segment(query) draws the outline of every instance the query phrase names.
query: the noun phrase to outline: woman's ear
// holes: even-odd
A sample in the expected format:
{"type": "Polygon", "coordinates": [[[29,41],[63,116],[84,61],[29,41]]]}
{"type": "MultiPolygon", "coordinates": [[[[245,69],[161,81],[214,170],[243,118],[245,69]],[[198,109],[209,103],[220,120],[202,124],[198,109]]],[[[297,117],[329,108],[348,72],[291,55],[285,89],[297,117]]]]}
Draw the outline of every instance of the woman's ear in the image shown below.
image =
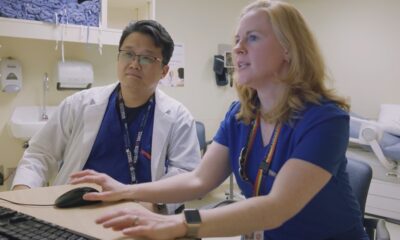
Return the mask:
{"type": "Polygon", "coordinates": [[[290,58],[289,53],[287,49],[284,49],[284,59],[286,62],[290,62],[290,58]]]}

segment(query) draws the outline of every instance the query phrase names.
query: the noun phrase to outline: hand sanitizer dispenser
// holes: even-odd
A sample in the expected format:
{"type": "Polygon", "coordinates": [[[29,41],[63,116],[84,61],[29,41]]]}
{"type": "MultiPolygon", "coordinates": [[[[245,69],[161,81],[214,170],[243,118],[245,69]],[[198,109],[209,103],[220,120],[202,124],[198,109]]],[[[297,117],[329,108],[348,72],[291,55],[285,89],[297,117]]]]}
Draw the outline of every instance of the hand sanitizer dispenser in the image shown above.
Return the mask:
{"type": "Polygon", "coordinates": [[[20,62],[18,60],[8,57],[10,58],[5,59],[0,62],[0,72],[1,90],[4,92],[19,92],[22,87],[22,71],[20,62]]]}

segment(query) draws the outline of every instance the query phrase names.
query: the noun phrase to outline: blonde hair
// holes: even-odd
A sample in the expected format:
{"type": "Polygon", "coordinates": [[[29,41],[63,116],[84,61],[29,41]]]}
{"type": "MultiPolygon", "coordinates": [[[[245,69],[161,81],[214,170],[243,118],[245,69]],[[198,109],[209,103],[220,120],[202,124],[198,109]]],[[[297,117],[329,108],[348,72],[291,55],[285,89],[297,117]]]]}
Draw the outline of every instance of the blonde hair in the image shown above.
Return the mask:
{"type": "MultiPolygon", "coordinates": [[[[327,78],[324,62],[318,46],[301,13],[291,5],[286,3],[277,1],[259,0],[245,7],[240,16],[241,18],[250,11],[261,10],[265,12],[271,23],[274,33],[284,49],[288,50],[289,58],[289,68],[287,76],[280,80],[288,87],[283,96],[272,110],[262,117],[269,122],[290,122],[295,119],[297,114],[304,108],[307,103],[312,103],[319,104],[324,98],[335,102],[338,106],[347,111],[350,107],[344,98],[337,96],[333,89],[329,89],[324,85],[327,78]]],[[[248,123],[255,118],[259,105],[259,101],[257,93],[254,89],[241,85],[235,84],[241,104],[241,107],[236,116],[238,120],[248,123]]]]}

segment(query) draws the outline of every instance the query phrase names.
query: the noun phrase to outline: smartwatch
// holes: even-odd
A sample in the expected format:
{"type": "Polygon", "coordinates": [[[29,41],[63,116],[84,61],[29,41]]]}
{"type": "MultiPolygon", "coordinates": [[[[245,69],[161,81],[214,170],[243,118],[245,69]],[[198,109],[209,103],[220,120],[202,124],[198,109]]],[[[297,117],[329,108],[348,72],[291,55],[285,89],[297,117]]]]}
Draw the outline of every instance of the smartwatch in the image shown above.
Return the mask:
{"type": "Polygon", "coordinates": [[[187,227],[187,232],[185,236],[188,237],[193,238],[197,238],[199,228],[201,223],[201,219],[200,214],[198,209],[185,209],[183,210],[185,219],[185,223],[187,227]]]}

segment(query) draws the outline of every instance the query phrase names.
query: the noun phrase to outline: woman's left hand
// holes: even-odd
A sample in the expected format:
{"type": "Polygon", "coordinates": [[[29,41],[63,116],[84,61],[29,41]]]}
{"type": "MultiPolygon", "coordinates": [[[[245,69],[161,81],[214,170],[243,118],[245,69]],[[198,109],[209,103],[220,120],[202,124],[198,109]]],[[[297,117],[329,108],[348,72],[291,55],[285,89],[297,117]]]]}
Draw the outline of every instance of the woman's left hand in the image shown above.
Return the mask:
{"type": "Polygon", "coordinates": [[[97,219],[95,223],[102,224],[106,228],[111,228],[116,231],[121,231],[125,235],[133,237],[143,237],[148,239],[165,240],[184,236],[186,233],[186,226],[183,219],[184,219],[182,215],[160,215],[144,209],[124,209],[122,210],[117,210],[107,214],[97,219]]]}

